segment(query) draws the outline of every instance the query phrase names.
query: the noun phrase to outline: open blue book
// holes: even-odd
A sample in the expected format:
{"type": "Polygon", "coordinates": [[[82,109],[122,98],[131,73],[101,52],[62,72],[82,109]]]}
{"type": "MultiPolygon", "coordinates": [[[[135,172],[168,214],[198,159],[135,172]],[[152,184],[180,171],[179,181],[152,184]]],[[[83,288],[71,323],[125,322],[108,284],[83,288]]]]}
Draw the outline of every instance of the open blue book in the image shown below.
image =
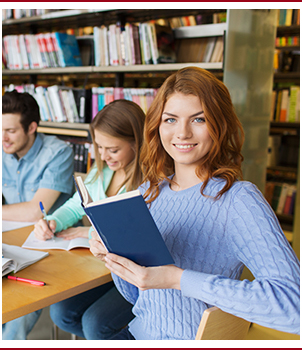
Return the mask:
{"type": "Polygon", "coordinates": [[[99,201],[93,202],[85,185],[81,177],[76,177],[75,180],[76,187],[81,198],[82,205],[87,216],[95,230],[99,235],[104,245],[109,252],[125,257],[142,266],[157,266],[171,264],[175,263],[159,231],[139,190],[129,192],[104,199],[99,201]]]}

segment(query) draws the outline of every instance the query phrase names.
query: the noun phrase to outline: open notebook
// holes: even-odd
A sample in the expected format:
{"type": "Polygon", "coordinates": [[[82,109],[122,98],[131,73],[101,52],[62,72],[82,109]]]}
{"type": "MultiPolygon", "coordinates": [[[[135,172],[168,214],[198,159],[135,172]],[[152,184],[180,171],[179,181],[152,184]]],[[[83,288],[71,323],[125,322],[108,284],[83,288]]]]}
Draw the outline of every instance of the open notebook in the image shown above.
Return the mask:
{"type": "Polygon", "coordinates": [[[24,249],[20,247],[6,244],[2,243],[2,277],[12,272],[16,273],[17,272],[27,267],[48,256],[50,254],[47,252],[43,252],[24,249]]]}

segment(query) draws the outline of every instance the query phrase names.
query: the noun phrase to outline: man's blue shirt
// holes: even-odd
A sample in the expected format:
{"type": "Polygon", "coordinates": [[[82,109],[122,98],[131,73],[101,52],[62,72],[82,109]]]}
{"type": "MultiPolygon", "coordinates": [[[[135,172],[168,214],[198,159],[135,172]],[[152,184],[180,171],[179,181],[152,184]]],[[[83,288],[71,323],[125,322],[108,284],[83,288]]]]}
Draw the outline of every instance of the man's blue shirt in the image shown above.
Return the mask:
{"type": "Polygon", "coordinates": [[[73,191],[73,182],[72,177],[74,169],[74,160],[72,148],[63,141],[54,136],[46,136],[43,134],[37,134],[34,144],[24,157],[18,160],[15,154],[6,154],[2,149],[2,193],[5,200],[5,204],[11,204],[29,201],[33,198],[36,191],[41,188],[53,189],[62,193],[51,209],[50,213],[60,206],[69,198],[73,191]]]}

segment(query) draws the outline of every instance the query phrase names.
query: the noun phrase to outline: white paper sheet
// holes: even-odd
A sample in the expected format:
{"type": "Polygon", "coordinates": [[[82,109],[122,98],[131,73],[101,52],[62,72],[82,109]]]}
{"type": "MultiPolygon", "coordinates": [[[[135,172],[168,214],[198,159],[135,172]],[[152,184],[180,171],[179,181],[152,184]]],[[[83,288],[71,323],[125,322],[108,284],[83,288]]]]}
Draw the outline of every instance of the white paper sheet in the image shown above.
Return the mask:
{"type": "Polygon", "coordinates": [[[35,224],[35,222],[20,222],[10,221],[2,220],[2,232],[4,232],[20,228],[30,226],[35,224]]]}

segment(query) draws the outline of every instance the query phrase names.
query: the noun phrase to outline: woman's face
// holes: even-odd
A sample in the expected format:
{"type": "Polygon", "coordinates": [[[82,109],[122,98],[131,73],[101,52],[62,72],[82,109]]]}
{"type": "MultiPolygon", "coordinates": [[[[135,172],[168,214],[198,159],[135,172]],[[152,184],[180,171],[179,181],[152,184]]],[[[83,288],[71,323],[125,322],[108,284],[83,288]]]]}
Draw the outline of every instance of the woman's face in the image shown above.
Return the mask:
{"type": "Polygon", "coordinates": [[[164,108],[159,129],[160,137],[163,146],[167,153],[171,156],[174,161],[175,166],[175,170],[184,168],[187,169],[191,168],[195,170],[200,161],[211,149],[213,142],[211,138],[205,121],[205,117],[201,103],[198,97],[194,95],[185,95],[181,93],[174,93],[167,101],[164,108]]]}
{"type": "Polygon", "coordinates": [[[116,172],[120,170],[124,170],[125,167],[134,159],[135,155],[134,148],[131,143],[122,139],[117,138],[101,132],[97,130],[94,131],[95,137],[95,142],[98,148],[99,153],[102,160],[106,162],[108,167],[112,170],[116,172]]]}

